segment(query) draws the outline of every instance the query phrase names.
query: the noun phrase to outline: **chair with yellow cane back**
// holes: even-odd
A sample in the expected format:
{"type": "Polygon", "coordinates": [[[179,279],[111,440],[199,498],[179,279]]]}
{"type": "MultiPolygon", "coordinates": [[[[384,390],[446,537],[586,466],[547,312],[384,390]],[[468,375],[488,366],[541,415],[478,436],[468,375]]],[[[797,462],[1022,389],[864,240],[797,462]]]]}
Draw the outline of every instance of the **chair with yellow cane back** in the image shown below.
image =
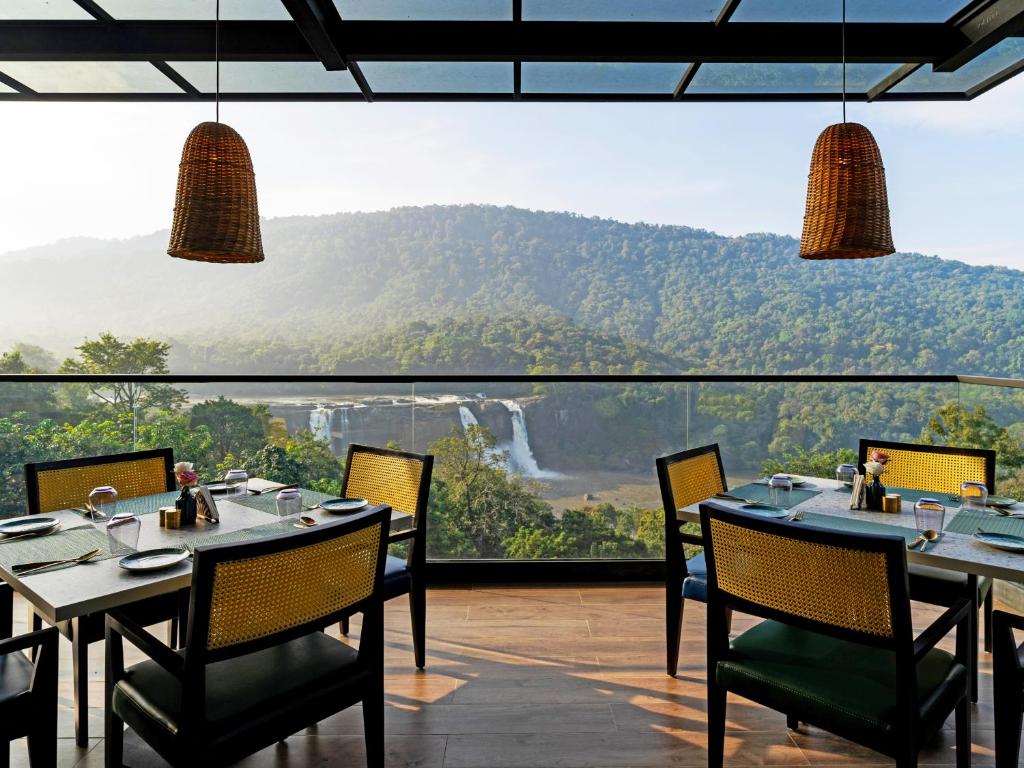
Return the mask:
{"type": "MultiPolygon", "coordinates": [[[[860,439],[858,460],[861,468],[874,450],[885,452],[889,457],[882,479],[884,485],[938,494],[959,494],[962,482],[969,480],[984,483],[990,494],[995,492],[996,453],[991,450],[903,443],[860,439]]],[[[984,650],[991,653],[993,598],[991,578],[955,572],[914,563],[909,566],[910,596],[912,600],[947,607],[963,593],[973,601],[971,640],[972,700],[977,702],[978,684],[978,642],[977,611],[983,609],[984,650]]]]}
{"type": "MultiPolygon", "coordinates": [[[[433,456],[351,444],[348,451],[341,495],[351,498],[365,498],[372,504],[382,504],[415,516],[411,529],[395,531],[389,536],[389,543],[408,542],[406,558],[387,556],[385,564],[383,592],[385,601],[408,593],[410,602],[411,625],[415,664],[421,670],[425,665],[425,618],[426,600],[425,569],[427,510],[433,463],[433,456]]],[[[341,633],[348,634],[349,625],[347,616],[341,620],[341,633]]]]}
{"type": "Polygon", "coordinates": [[[186,644],[182,650],[173,652],[116,610],[108,613],[105,740],[106,766],[121,766],[125,724],[172,766],[221,766],[233,763],[357,703],[361,702],[368,766],[384,766],[383,615],[382,578],[390,510],[385,508],[303,530],[252,541],[199,547],[195,549],[186,644]],[[323,632],[323,627],[354,611],[364,614],[358,650],[323,632]],[[125,669],[123,639],[145,652],[149,659],[125,669]]]}
{"type": "MultiPolygon", "coordinates": [[[[41,514],[83,505],[94,487],[108,485],[115,487],[121,499],[175,491],[173,449],[167,448],[129,453],[26,464],[24,468],[29,514],[41,514]]],[[[88,645],[104,639],[104,614],[96,613],[57,623],[58,630],[72,642],[73,684],[77,743],[81,746],[88,744],[88,645]]],[[[147,625],[169,620],[168,645],[177,645],[179,595],[171,594],[142,600],[126,608],[136,622],[147,625]]],[[[42,618],[33,612],[33,628],[37,630],[42,626],[42,618]]]]}
{"type": "Polygon", "coordinates": [[[684,553],[684,544],[702,545],[701,535],[682,532],[682,521],[678,519],[677,510],[727,491],[726,481],[718,445],[713,444],[657,458],[656,464],[664,511],[666,559],[666,665],[668,674],[673,676],[677,673],[680,641],[685,600],[689,599],[703,602],[707,601],[706,568],[704,554],[699,553],[687,560],[684,553]]]}
{"type": "Polygon", "coordinates": [[[898,768],[915,768],[921,748],[939,732],[951,712],[955,712],[957,767],[969,768],[971,745],[967,628],[972,604],[963,596],[914,639],[907,582],[906,542],[902,536],[853,534],[756,516],[704,502],[699,507],[708,568],[708,768],[722,768],[727,696],[730,692],[787,715],[788,720],[805,722],[895,758],[898,768]],[[725,618],[729,609],[765,619],[730,641],[725,618]],[[953,630],[957,633],[955,656],[934,646],[953,630]]]}

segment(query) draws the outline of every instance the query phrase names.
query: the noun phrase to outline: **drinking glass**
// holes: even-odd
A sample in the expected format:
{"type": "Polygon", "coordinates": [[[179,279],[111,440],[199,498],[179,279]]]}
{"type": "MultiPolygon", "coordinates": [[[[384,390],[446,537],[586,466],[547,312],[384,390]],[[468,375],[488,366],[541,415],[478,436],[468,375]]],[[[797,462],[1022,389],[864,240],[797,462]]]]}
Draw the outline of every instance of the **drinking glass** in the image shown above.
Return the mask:
{"type": "Polygon", "coordinates": [[[124,555],[129,554],[137,550],[138,543],[141,527],[141,521],[135,515],[124,515],[111,519],[108,523],[106,529],[109,552],[114,555],[124,555]]]}
{"type": "Polygon", "coordinates": [[[944,524],[945,508],[938,500],[931,498],[922,498],[915,503],[914,509],[916,529],[920,533],[930,530],[942,532],[944,524]]]}
{"type": "Polygon", "coordinates": [[[988,494],[988,490],[985,484],[977,481],[964,481],[960,488],[960,492],[962,508],[978,512],[985,512],[987,503],[988,494]]]}
{"type": "Polygon", "coordinates": [[[783,474],[775,474],[768,480],[769,504],[786,509],[790,508],[791,502],[792,482],[788,476],[783,474]]]}
{"type": "Polygon", "coordinates": [[[300,491],[294,488],[292,489],[282,489],[276,496],[276,503],[278,515],[282,517],[287,517],[301,514],[302,510],[302,500],[300,491]]]}
{"type": "Polygon", "coordinates": [[[843,485],[851,488],[858,473],[857,467],[852,464],[840,464],[836,470],[836,477],[838,482],[843,485]]]}
{"type": "Polygon", "coordinates": [[[95,520],[96,518],[107,519],[113,518],[117,511],[118,493],[114,487],[108,485],[94,488],[89,494],[88,501],[91,519],[95,520]]]}
{"type": "Polygon", "coordinates": [[[246,494],[248,489],[248,475],[246,471],[241,469],[232,469],[225,475],[224,482],[227,496],[240,495],[246,494]]]}

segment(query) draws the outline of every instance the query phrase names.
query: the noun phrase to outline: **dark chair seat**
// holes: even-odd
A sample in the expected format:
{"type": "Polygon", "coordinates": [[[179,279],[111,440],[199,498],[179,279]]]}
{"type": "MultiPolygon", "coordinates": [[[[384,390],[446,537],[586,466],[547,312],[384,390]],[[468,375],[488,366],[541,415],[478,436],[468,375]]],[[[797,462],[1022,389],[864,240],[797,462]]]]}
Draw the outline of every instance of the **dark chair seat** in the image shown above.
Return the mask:
{"type": "MultiPolygon", "coordinates": [[[[968,578],[966,574],[935,567],[913,563],[908,565],[908,570],[911,599],[938,605],[951,605],[953,601],[960,596],[954,586],[966,586],[968,578]]],[[[993,584],[991,577],[981,576],[978,580],[978,602],[983,602],[993,584]]]]}
{"type": "Polygon", "coordinates": [[[34,664],[23,653],[13,652],[0,656],[0,721],[19,720],[32,696],[31,687],[34,670],[34,664]]]}
{"type": "MultiPolygon", "coordinates": [[[[731,643],[728,658],[718,663],[717,682],[729,690],[848,738],[869,743],[887,740],[897,726],[897,671],[895,653],[843,640],[768,620],[745,632],[731,643]]],[[[967,669],[944,650],[932,648],[916,666],[920,720],[926,733],[933,733],[941,727],[953,704],[964,689],[967,669]]]]}
{"type": "Polygon", "coordinates": [[[704,553],[702,552],[686,561],[687,575],[683,582],[683,598],[691,599],[706,603],[708,594],[707,579],[707,568],[704,553]]]}
{"type": "MultiPolygon", "coordinates": [[[[202,725],[208,735],[207,745],[215,751],[218,745],[245,740],[245,734],[258,732],[264,722],[286,720],[291,712],[307,716],[317,711],[326,702],[331,712],[338,710],[345,689],[366,673],[366,667],[356,664],[358,654],[356,650],[321,632],[315,632],[284,644],[250,654],[211,664],[206,669],[206,715],[202,725]]],[[[113,711],[150,744],[173,754],[181,720],[181,682],[153,660],[132,666],[114,688],[112,698],[113,711]]]]}

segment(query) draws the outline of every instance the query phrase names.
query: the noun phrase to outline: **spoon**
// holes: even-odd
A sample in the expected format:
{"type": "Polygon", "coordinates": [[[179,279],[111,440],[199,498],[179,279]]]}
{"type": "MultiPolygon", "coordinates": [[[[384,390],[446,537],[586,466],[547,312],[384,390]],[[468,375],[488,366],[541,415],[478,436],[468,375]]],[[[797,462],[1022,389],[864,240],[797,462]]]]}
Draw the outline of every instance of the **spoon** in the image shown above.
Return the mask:
{"type": "Polygon", "coordinates": [[[294,527],[301,528],[312,527],[318,524],[318,522],[314,517],[303,515],[298,518],[300,522],[295,524],[294,527]]]}
{"type": "Polygon", "coordinates": [[[50,561],[41,563],[31,563],[12,566],[12,571],[21,576],[29,575],[38,571],[53,567],[58,565],[83,563],[94,558],[100,554],[100,549],[95,549],[77,557],[63,560],[50,561]]]}
{"type": "Polygon", "coordinates": [[[929,544],[939,539],[940,534],[936,531],[932,529],[929,529],[924,531],[920,534],[924,541],[921,546],[920,552],[924,552],[929,544]]]}

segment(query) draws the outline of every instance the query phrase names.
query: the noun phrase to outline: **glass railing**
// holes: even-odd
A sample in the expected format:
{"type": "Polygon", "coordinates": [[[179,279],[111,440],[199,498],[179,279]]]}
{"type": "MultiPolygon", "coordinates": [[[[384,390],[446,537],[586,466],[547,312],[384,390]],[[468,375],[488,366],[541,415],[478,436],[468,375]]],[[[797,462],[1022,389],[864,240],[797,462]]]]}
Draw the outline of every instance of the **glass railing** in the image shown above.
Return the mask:
{"type": "Polygon", "coordinates": [[[0,516],[25,513],[24,463],[171,446],[177,459],[195,462],[203,479],[215,479],[231,468],[332,493],[339,492],[346,450],[352,442],[435,454],[429,525],[428,559],[441,560],[648,560],[663,558],[663,511],[653,463],[658,455],[718,442],[731,486],[776,471],[832,476],[836,464],[854,459],[859,437],[994,447],[1000,452],[999,492],[1024,494],[1024,382],[952,376],[499,376],[376,377],[136,376],[0,375],[0,516]]]}

